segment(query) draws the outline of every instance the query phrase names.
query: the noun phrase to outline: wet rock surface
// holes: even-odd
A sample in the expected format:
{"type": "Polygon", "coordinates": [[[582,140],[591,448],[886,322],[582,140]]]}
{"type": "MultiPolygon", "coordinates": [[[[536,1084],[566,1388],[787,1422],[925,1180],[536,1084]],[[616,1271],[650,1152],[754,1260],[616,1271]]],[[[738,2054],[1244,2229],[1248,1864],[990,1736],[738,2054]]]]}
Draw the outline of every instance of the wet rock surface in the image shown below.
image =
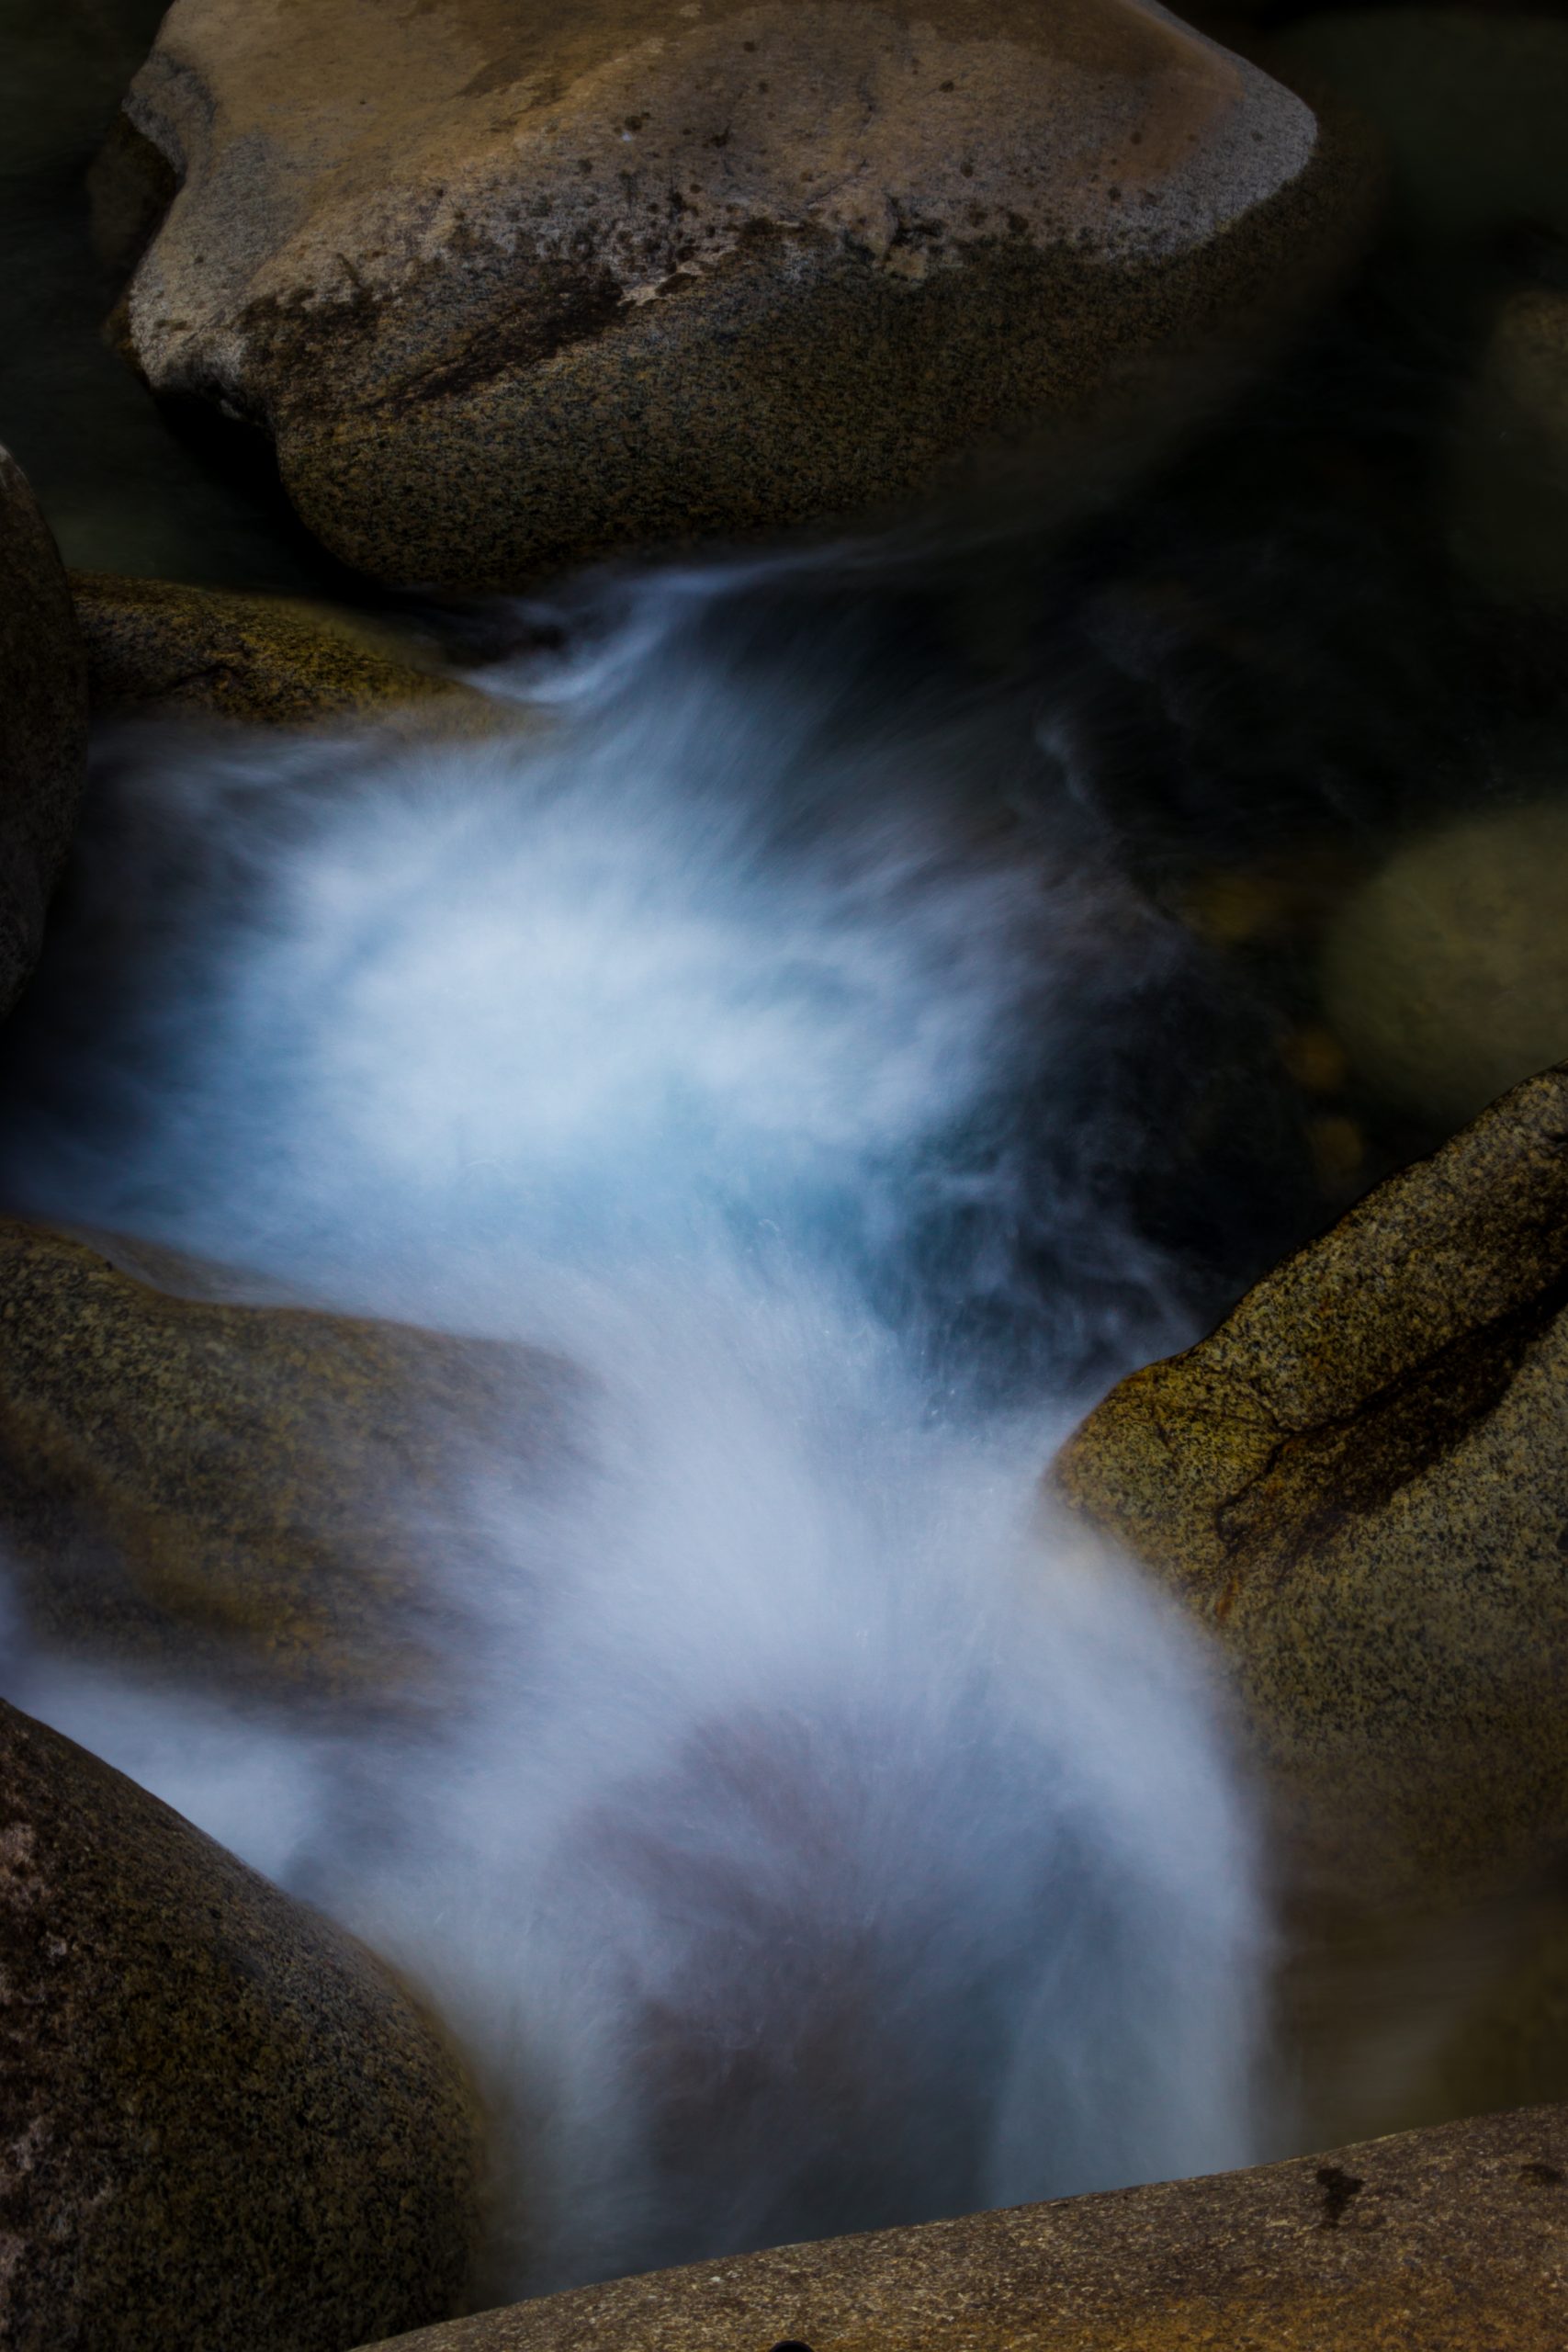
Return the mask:
{"type": "MultiPolygon", "coordinates": [[[[523,1476],[548,1476],[569,1452],[569,1401],[583,1385],[563,1363],[538,1351],[457,1340],[422,1329],[283,1306],[223,1304],[138,1281],[84,1243],[32,1226],[0,1221],[0,1521],[29,1623],[52,1644],[253,1683],[277,1696],[327,1691],[380,1705],[439,1688],[444,1613],[457,1607],[439,1570],[473,1451],[489,1443],[523,1476]]],[[[157,1266],[164,1284],[192,1281],[188,1263],[157,1266]]]]}
{"type": "Polygon", "coordinates": [[[1337,1889],[1436,1902],[1536,1865],[1568,1831],[1568,1744],[1561,1702],[1568,1657],[1562,1559],[1568,1544],[1568,1435],[1560,1406],[1568,1330],[1568,1073],[1558,1067],[1519,1087],[1436,1154],[1383,1183],[1328,1234],[1266,1277],[1209,1340],[1122,1383],[1057,1457],[1053,1496],[1153,1571],[1219,1639],[1278,1785],[1306,1872],[1337,1889]]]}
{"type": "Polygon", "coordinates": [[[75,571],[71,577],[72,596],[86,649],[89,691],[96,717],[152,710],[197,713],[264,724],[288,726],[440,702],[451,716],[460,707],[480,715],[491,708],[479,695],[416,662],[393,639],[321,606],[157,580],[75,571]]]}
{"type": "Polygon", "coordinates": [[[764,2253],[611,2283],[435,2327],[400,2340],[408,2352],[733,2352],[736,2346],[807,2346],[825,2352],[990,2352],[1000,2345],[1058,2352],[1342,2352],[1351,2345],[1393,2352],[1554,2352],[1562,2336],[1561,2257],[1568,2214],[1568,2119],[1561,2108],[1538,2108],[1380,2141],[1252,2170],[764,2253]]]}
{"type": "Polygon", "coordinates": [[[385,580],[483,588],[614,548],[776,528],[898,499],[973,445],[1102,393],[1150,353],[1311,292],[1365,209],[1364,175],[1326,142],[1309,107],[1276,82],[1142,0],[1080,0],[1053,12],[946,0],[913,26],[879,6],[604,0],[563,24],[489,0],[409,10],[179,0],[126,101],[130,122],[181,185],[129,288],[118,332],[154,390],[206,400],[270,433],[295,507],[334,553],[385,580]]]}
{"type": "Polygon", "coordinates": [[[374,2333],[418,2324],[461,2307],[477,2223],[478,2125],[460,2066],[407,1993],[364,1949],[246,1869],[169,1809],[72,1743],[0,1702],[0,2338],[17,2352],[331,2352],[374,2333]]]}
{"type": "Polygon", "coordinates": [[[48,901],[71,841],[85,770],[87,712],[84,659],[63,571],[52,539],[19,467],[0,447],[0,1012],[15,1000],[39,952],[48,901]]]}

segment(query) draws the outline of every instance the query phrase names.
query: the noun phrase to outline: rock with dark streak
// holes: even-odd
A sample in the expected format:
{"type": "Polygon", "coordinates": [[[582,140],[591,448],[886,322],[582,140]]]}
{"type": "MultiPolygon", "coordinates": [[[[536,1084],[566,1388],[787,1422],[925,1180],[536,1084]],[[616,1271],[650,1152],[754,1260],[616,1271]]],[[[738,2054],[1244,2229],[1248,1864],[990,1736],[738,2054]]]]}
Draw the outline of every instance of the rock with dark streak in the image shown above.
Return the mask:
{"type": "Polygon", "coordinates": [[[72,839],[85,771],[87,709],[84,657],[64,574],[52,537],[18,467],[0,447],[0,1013],[15,1000],[39,953],[49,899],[72,839]]]}
{"type": "Polygon", "coordinates": [[[146,223],[179,183],[117,315],[117,336],[158,394],[203,400],[269,435],[298,512],[338,556],[385,581],[483,589],[615,548],[776,530],[895,501],[932,481],[958,453],[1089,406],[1212,334],[1298,310],[1360,232],[1368,179],[1295,95],[1146,0],[935,0],[916,17],[861,0],[595,0],[564,13],[511,0],[177,0],[125,103],[130,122],[160,160],[139,206],[118,191],[114,214],[146,223]]]}
{"type": "Polygon", "coordinates": [[[437,2320],[462,2307],[477,2230],[480,2134],[475,2105],[459,2063],[404,1988],[363,1948],[243,1865],[162,1804],[66,1739],[0,1702],[0,2340],[9,2352],[334,2352],[368,2335],[437,2320]]]}
{"type": "Polygon", "coordinates": [[[1562,2257],[1568,2229],[1568,2111],[1540,2106],[1245,2171],[758,2253],[556,2295],[399,2338],[397,2352],[1559,2352],[1568,2329],[1562,2257]]]}
{"type": "Polygon", "coordinates": [[[1307,1882],[1393,1904],[1433,1904],[1516,1882],[1562,1849],[1568,1826],[1568,1067],[1557,1067],[1515,1089],[1442,1149],[1382,1184],[1329,1233],[1268,1275],[1208,1340],[1122,1382],[1070,1440],[1054,1468],[1054,1496],[1114,1544],[1145,1564],[1219,1639],[1270,1767],[1307,1882]]]}
{"type": "Polygon", "coordinates": [[[255,1687],[276,1698],[328,1694],[375,1706],[440,1698],[457,1589],[446,1570],[455,1543],[473,1567],[474,1530],[467,1481],[477,1472],[547,1482],[569,1458],[583,1383],[561,1360],[538,1351],[285,1306],[227,1303],[192,1293],[222,1278],[182,1261],[141,1261],[162,1286],[139,1279],[80,1240],[0,1219],[0,1539],[17,1576],[24,1618],[51,1647],[155,1659],[161,1666],[255,1687]]]}

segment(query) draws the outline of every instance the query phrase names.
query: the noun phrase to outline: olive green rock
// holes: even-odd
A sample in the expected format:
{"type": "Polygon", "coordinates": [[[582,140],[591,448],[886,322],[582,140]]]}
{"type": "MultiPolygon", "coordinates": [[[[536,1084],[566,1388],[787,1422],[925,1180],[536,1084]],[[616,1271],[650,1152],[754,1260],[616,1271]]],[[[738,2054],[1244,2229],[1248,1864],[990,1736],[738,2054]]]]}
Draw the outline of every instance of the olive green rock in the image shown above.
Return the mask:
{"type": "Polygon", "coordinates": [[[395,638],[328,608],[286,599],[154,580],[80,571],[70,574],[71,592],[85,648],[91,705],[98,717],[158,709],[206,714],[245,721],[288,726],[439,703],[489,713],[485,698],[412,660],[395,638]]]}
{"type": "MultiPolygon", "coordinates": [[[[50,1644],[133,1656],[264,1687],[274,1695],[333,1693],[375,1705],[440,1695],[455,1598],[442,1564],[451,1542],[475,1543],[461,1488],[473,1461],[543,1484],[569,1460],[585,1383],[559,1359],[533,1351],[283,1306],[232,1304],[152,1286],[80,1240],[0,1219],[0,1538],[19,1576],[22,1608],[35,1634],[50,1644]]],[[[161,1282],[197,1289],[188,1267],[157,1265],[161,1282]]]]}
{"type": "Polygon", "coordinates": [[[366,1950],[260,1877],[133,1783],[55,1733],[0,1702],[0,2320],[6,2352],[335,2352],[370,2334],[420,2324],[462,2308],[476,2233],[480,2132],[461,2066],[405,1990],[366,1950]]]}
{"type": "Polygon", "coordinates": [[[572,2291],[421,2331],[398,2340],[398,2352],[759,2352],[804,2346],[815,2352],[1560,2352],[1565,2330],[1563,2255],[1568,2240],[1568,2111],[1540,2106],[1229,2175],[1136,2188],[750,2255],[572,2291]]]}
{"type": "Polygon", "coordinates": [[[389,582],[485,589],[615,548],[773,531],[881,505],[923,487],[960,454],[1023,431],[1043,413],[1071,417],[1216,331],[1297,311],[1361,235],[1369,179],[1296,95],[1145,0],[930,0],[918,15],[867,0],[592,0],[565,12],[515,0],[176,0],[124,103],[131,126],[179,183],[116,315],[116,338],[158,394],[207,399],[272,435],[286,488],[305,522],[342,559],[389,582]]]}
{"type": "Polygon", "coordinates": [[[1049,1492],[1105,1540],[1146,1564],[1219,1641],[1269,1766],[1304,1877],[1350,1897],[1435,1904],[1511,1881],[1560,1846],[1568,1821],[1568,1069],[1555,1068],[1518,1087],[1442,1149],[1381,1185],[1327,1234],[1267,1276],[1209,1339],[1121,1384],[1071,1438],[1055,1464],[1049,1492]]]}
{"type": "Polygon", "coordinates": [[[1469,1120],[1507,1088],[1568,1052],[1568,794],[1522,802],[1430,829],[1399,847],[1381,870],[1352,891],[1328,927],[1319,955],[1324,1012],[1363,1086],[1441,1131],[1469,1120]]]}
{"type": "Polygon", "coordinates": [[[21,472],[8,453],[0,447],[0,1013],[13,1002],[39,955],[49,898],[73,837],[85,769],[87,711],[84,658],[64,574],[53,540],[21,472]]]}

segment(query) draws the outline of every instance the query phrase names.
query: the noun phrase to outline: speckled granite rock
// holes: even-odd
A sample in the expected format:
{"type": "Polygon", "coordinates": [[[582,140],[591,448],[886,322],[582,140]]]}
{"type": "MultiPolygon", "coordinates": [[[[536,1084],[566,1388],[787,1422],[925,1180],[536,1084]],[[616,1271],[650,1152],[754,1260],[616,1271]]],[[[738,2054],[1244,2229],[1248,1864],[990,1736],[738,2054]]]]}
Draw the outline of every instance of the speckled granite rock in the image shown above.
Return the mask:
{"type": "Polygon", "coordinates": [[[0,447],[0,1013],[13,1001],[37,956],[51,892],[71,840],[85,770],[87,711],[83,651],[58,551],[22,474],[6,451],[0,447]]]}
{"type": "Polygon", "coordinates": [[[570,1404],[582,1384],[560,1360],[533,1351],[284,1306],[226,1305],[150,1287],[82,1243],[39,1228],[0,1219],[0,1526],[32,1625],[48,1642],[150,1654],[180,1667],[264,1682],[272,1693],[334,1691],[377,1703],[434,1690],[440,1611],[454,1606],[437,1572],[448,1512],[475,1446],[487,1442],[520,1475],[547,1477],[570,1450],[570,1404]]]}
{"type": "Polygon", "coordinates": [[[1319,960],[1324,1006],[1359,1080],[1381,1096],[1441,1128],[1457,1126],[1524,1077],[1568,1053],[1568,931],[1562,919],[1568,875],[1568,797],[1560,794],[1453,821],[1412,839],[1348,898],[1327,928],[1319,960]]]}
{"type": "Polygon", "coordinates": [[[479,2130],[461,2068],[407,1994],[365,1950],[247,1869],[169,1809],[72,1743],[0,1702],[0,2343],[19,2352],[332,2352],[376,2332],[419,2324],[461,2308],[475,2237],[479,2130]]]}
{"type": "Polygon", "coordinates": [[[1502,1881],[1560,1845],[1568,1830],[1568,1069],[1556,1068],[1517,1088],[1440,1151],[1379,1187],[1330,1232],[1265,1278],[1209,1340],[1122,1383],[1065,1446],[1051,1479],[1055,1498],[1153,1568],[1224,1645],[1301,1844],[1325,1883],[1394,1899],[1438,1900],[1502,1881]]]}
{"type": "Polygon", "coordinates": [[[89,695],[96,716],[158,708],[287,726],[440,702],[481,715],[491,709],[484,698],[448,678],[415,665],[396,643],[341,614],[299,603],[157,580],[75,571],[70,588],[86,650],[89,695]]]}
{"type": "Polygon", "coordinates": [[[819,2352],[1558,2352],[1568,2328],[1562,2255],[1568,2241],[1568,2113],[1550,2106],[1375,2142],[1267,2167],[762,2253],[572,2291],[399,2338],[399,2352],[762,2352],[786,2343],[819,2352]]]}
{"type": "Polygon", "coordinates": [[[384,579],[479,589],[618,547],[772,529],[894,500],[928,481],[954,453],[1046,411],[1073,411],[1151,353],[1310,294],[1365,210],[1365,174],[1329,149],[1305,103],[1147,0],[935,0],[918,20],[869,0],[603,0],[563,15],[507,1],[177,0],[125,103],[134,127],[175,168],[182,186],[130,283],[116,331],[156,391],[204,397],[272,433],[288,490],[307,523],[344,559],[384,579]]]}

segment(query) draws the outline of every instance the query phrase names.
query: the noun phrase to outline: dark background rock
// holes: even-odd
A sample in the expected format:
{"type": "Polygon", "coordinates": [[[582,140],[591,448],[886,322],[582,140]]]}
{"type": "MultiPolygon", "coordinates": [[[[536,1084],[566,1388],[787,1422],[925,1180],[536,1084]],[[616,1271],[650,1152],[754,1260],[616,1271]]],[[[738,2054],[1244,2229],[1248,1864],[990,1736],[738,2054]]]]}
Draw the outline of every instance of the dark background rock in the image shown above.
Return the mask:
{"type": "Polygon", "coordinates": [[[333,2352],[376,2333],[422,2324],[462,2308],[477,2222],[479,2122],[460,2065],[410,1996],[366,1951],[235,1860],[179,1816],[69,1741],[0,1702],[0,2341],[15,2352],[333,2352]]]}
{"type": "Polygon", "coordinates": [[[48,900],[72,839],[85,769],[87,707],[83,650],[59,554],[22,473],[8,453],[0,448],[0,1012],[14,1001],[39,953],[48,900]]]}

